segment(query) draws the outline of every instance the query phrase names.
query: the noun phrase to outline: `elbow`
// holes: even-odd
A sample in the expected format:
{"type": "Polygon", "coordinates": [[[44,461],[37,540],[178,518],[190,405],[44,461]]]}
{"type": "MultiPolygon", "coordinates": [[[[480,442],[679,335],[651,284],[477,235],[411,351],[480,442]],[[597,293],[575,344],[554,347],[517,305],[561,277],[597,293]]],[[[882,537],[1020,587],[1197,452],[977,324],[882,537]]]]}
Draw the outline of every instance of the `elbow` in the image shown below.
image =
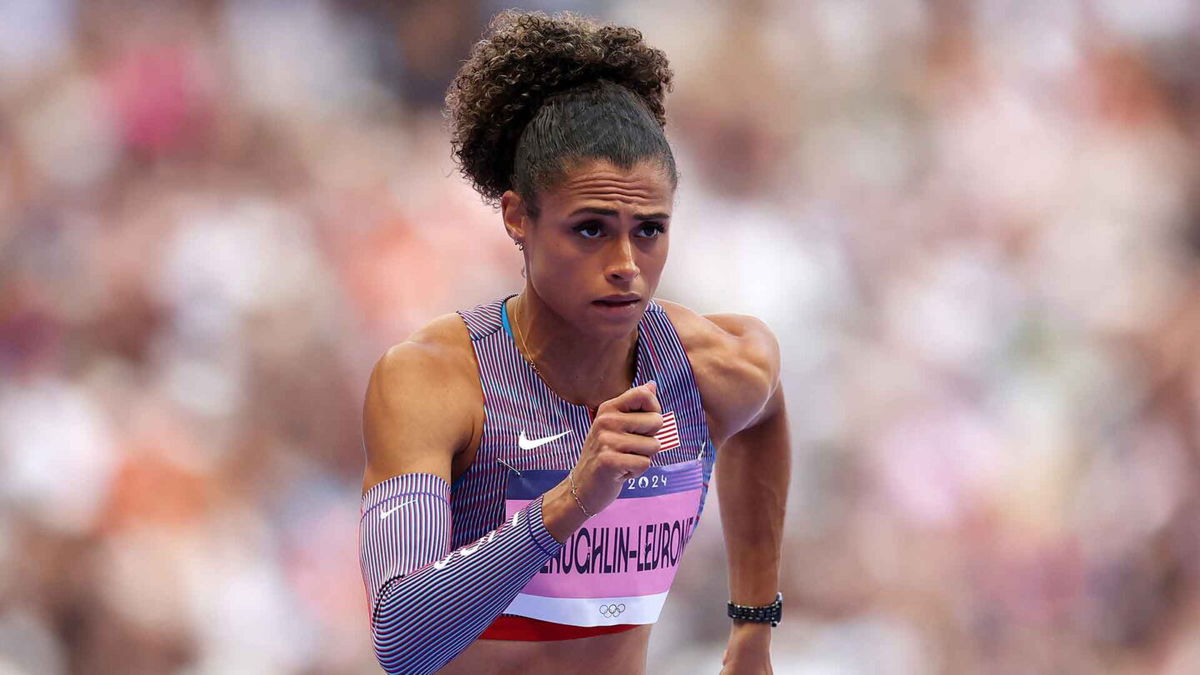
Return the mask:
{"type": "Polygon", "coordinates": [[[392,593],[399,578],[392,578],[381,590],[371,610],[370,621],[371,634],[376,660],[385,673],[416,673],[412,650],[406,648],[407,635],[401,635],[400,628],[411,622],[406,620],[403,603],[396,603],[392,593]]]}
{"type": "Polygon", "coordinates": [[[376,659],[383,671],[390,674],[421,675],[435,672],[447,663],[452,656],[444,643],[433,636],[438,635],[438,627],[433,624],[431,614],[429,610],[403,598],[389,594],[381,594],[371,617],[371,634],[376,659]]]}
{"type": "Polygon", "coordinates": [[[405,641],[412,638],[401,638],[384,630],[372,626],[372,635],[376,660],[383,671],[390,674],[432,673],[437,668],[427,663],[424,668],[419,662],[419,651],[405,641]]]}

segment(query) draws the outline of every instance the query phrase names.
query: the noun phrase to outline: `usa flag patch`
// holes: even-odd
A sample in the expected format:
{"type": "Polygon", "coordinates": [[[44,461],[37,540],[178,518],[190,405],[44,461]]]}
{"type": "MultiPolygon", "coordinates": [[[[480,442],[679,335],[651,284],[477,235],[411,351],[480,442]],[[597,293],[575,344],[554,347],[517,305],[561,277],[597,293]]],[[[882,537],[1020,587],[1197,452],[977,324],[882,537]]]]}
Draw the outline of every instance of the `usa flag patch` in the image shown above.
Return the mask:
{"type": "Polygon", "coordinates": [[[674,411],[663,413],[663,424],[659,431],[655,434],[655,438],[659,441],[661,450],[670,450],[681,446],[674,411]]]}

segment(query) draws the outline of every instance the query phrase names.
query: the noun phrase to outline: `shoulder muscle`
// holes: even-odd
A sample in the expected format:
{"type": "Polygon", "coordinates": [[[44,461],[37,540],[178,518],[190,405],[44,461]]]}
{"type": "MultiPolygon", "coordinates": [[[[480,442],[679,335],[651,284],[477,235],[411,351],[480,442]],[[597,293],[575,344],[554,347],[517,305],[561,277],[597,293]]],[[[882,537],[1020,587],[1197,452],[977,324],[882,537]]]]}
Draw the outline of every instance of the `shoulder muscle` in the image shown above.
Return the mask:
{"type": "Polygon", "coordinates": [[[366,460],[363,490],[394,475],[417,472],[437,474],[449,482],[453,455],[470,441],[473,430],[473,403],[479,403],[482,394],[472,395],[472,387],[478,389],[466,326],[457,315],[451,314],[435,319],[404,342],[389,348],[374,366],[368,383],[363,412],[363,432],[366,460]]]}
{"type": "Polygon", "coordinates": [[[718,444],[733,434],[753,424],[760,418],[778,386],[780,374],[780,350],[776,337],[766,324],[753,316],[734,314],[701,315],[679,304],[659,301],[667,311],[687,353],[711,422],[714,439],[718,444]]]}

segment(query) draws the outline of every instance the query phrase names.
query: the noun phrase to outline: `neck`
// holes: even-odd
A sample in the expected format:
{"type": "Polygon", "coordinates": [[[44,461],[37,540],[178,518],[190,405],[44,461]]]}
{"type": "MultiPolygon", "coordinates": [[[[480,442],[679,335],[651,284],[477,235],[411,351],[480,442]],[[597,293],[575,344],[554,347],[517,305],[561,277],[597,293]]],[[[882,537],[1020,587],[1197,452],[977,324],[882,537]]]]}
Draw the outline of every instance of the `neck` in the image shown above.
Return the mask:
{"type": "Polygon", "coordinates": [[[636,376],[637,327],[622,335],[599,335],[580,331],[552,310],[527,286],[521,294],[509,301],[508,310],[518,347],[531,362],[549,387],[565,401],[594,408],[627,390],[636,376]]]}

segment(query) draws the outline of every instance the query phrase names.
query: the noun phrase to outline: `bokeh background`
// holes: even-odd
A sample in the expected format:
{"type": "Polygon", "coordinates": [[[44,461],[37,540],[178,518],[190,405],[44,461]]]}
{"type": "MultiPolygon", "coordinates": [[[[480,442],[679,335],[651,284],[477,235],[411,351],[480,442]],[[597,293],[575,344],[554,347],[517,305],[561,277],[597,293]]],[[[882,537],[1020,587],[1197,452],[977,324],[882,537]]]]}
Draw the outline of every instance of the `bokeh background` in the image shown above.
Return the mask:
{"type": "MultiPolygon", "coordinates": [[[[704,312],[742,312],[765,319],[781,340],[795,454],[785,553],[786,622],[773,633],[776,673],[1200,673],[1200,128],[1200,6],[1190,0],[901,0],[607,1],[525,4],[527,9],[571,9],[636,26],[669,55],[677,75],[667,126],[682,168],[670,260],[658,295],[704,312]]],[[[495,214],[454,171],[440,110],[444,88],[489,17],[508,3],[477,1],[235,0],[0,0],[0,673],[374,673],[356,545],[362,454],[359,414],[369,368],[387,348],[433,317],[520,290],[520,260],[495,214]]],[[[685,560],[649,655],[652,673],[716,673],[728,630],[724,557],[718,510],[711,508],[685,560]]]]}

